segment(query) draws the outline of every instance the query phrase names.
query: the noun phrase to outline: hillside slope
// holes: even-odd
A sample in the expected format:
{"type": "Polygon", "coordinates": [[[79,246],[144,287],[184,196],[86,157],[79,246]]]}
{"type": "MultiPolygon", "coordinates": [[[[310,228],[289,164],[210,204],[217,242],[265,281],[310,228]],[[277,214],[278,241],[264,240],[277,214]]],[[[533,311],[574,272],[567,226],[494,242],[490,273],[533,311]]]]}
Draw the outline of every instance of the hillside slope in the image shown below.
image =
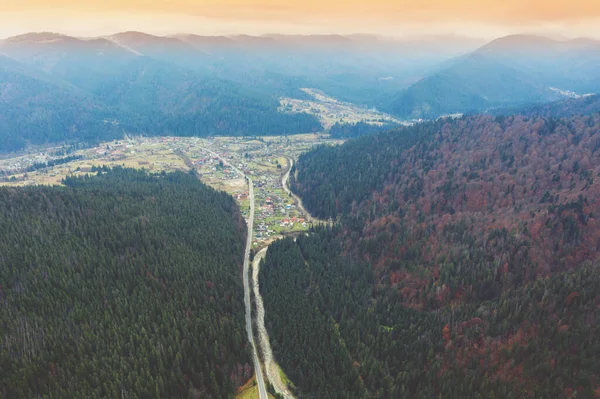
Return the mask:
{"type": "Polygon", "coordinates": [[[477,54],[473,54],[457,61],[453,66],[434,75],[424,79],[402,92],[392,99],[389,109],[404,117],[431,119],[444,114],[461,113],[472,111],[480,111],[495,107],[511,105],[519,105],[560,99],[559,95],[553,92],[538,79],[536,75],[521,71],[477,54]]]}
{"type": "Polygon", "coordinates": [[[600,95],[594,94],[577,98],[573,98],[565,100],[530,106],[506,108],[495,110],[490,114],[499,116],[506,115],[511,115],[518,114],[530,117],[561,118],[570,117],[577,115],[590,115],[600,112],[600,95]]]}
{"type": "Polygon", "coordinates": [[[0,56],[0,102],[2,110],[0,114],[0,151],[18,150],[29,143],[37,144],[49,142],[81,140],[88,141],[96,141],[100,139],[112,139],[123,133],[120,129],[104,121],[114,118],[115,112],[112,108],[100,103],[90,95],[42,71],[30,68],[19,62],[0,56]]]}
{"type": "Polygon", "coordinates": [[[66,179],[66,187],[0,188],[0,235],[0,303],[0,396],[8,398],[53,397],[181,397],[231,398],[237,388],[252,376],[251,363],[244,331],[243,291],[240,278],[245,231],[244,222],[233,199],[202,184],[193,175],[180,173],[150,176],[143,172],[117,168],[111,171],[102,169],[98,176],[66,179]]]}
{"type": "Polygon", "coordinates": [[[164,135],[255,135],[317,132],[322,128],[315,117],[305,114],[287,114],[279,112],[278,90],[272,87],[247,83],[250,79],[231,81],[227,73],[221,74],[211,69],[218,62],[190,44],[175,38],[158,37],[130,32],[109,38],[81,39],[49,33],[31,34],[10,38],[0,42],[0,100],[7,105],[0,115],[0,151],[19,149],[28,144],[42,144],[60,141],[99,141],[112,139],[124,133],[164,135]]]}
{"type": "MultiPolygon", "coordinates": [[[[309,307],[331,317],[362,378],[367,397],[491,397],[564,397],[576,392],[589,398],[600,385],[600,370],[592,359],[598,354],[597,307],[600,303],[598,273],[600,229],[597,222],[600,215],[600,114],[562,119],[482,116],[433,122],[353,140],[339,147],[320,147],[300,157],[292,187],[310,211],[322,218],[337,217],[340,227],[297,240],[303,257],[295,264],[291,255],[277,254],[291,261],[271,267],[307,268],[305,280],[285,277],[291,272],[265,272],[265,277],[287,287],[288,296],[296,290],[311,293],[309,307]],[[416,330],[415,345],[396,346],[395,340],[409,336],[416,330]]],[[[282,365],[302,390],[314,394],[322,388],[292,366],[301,361],[302,356],[282,365]]],[[[273,335],[277,335],[276,317],[284,317],[286,307],[265,281],[265,302],[273,317],[273,335]]]]}
{"type": "Polygon", "coordinates": [[[387,111],[403,117],[432,119],[445,114],[479,112],[500,107],[511,107],[534,103],[549,102],[567,98],[567,93],[589,94],[600,91],[600,71],[597,66],[600,61],[600,42],[589,40],[556,41],[542,37],[522,35],[515,35],[496,39],[470,54],[456,59],[444,69],[421,80],[405,90],[399,92],[383,105],[387,111]]]}
{"type": "MultiPolygon", "coordinates": [[[[442,237],[445,226],[466,222],[465,227],[476,237],[485,237],[494,230],[519,231],[519,237],[528,241],[528,258],[542,271],[558,268],[570,268],[587,259],[595,259],[596,238],[599,234],[595,222],[600,184],[595,177],[600,173],[600,114],[559,120],[521,117],[476,117],[423,124],[350,142],[341,147],[330,148],[324,147],[302,156],[297,165],[297,177],[292,186],[303,199],[306,207],[320,217],[336,217],[364,221],[363,235],[375,239],[378,231],[410,222],[424,232],[423,241],[436,246],[443,245],[442,237]]],[[[422,254],[434,255],[433,248],[425,247],[422,254]]],[[[400,231],[389,238],[394,241],[404,234],[400,231]]],[[[403,238],[413,242],[420,234],[403,238]]],[[[416,242],[402,244],[409,250],[416,242]]],[[[449,253],[443,248],[437,248],[440,253],[449,253]]]]}

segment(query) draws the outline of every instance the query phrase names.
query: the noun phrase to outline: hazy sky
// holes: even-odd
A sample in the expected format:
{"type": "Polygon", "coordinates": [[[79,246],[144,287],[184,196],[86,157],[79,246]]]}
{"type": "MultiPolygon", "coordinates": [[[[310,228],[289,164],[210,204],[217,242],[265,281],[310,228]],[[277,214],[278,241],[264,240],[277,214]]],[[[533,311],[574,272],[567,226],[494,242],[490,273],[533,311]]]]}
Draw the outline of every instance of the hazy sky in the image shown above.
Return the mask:
{"type": "Polygon", "coordinates": [[[263,0],[0,0],[0,38],[32,31],[51,31],[75,35],[101,35],[128,30],[138,30],[156,34],[191,33],[207,34],[262,33],[371,33],[395,36],[434,34],[451,34],[490,38],[512,33],[526,32],[568,37],[581,36],[600,37],[600,0],[342,0],[289,0],[285,1],[263,0]]]}

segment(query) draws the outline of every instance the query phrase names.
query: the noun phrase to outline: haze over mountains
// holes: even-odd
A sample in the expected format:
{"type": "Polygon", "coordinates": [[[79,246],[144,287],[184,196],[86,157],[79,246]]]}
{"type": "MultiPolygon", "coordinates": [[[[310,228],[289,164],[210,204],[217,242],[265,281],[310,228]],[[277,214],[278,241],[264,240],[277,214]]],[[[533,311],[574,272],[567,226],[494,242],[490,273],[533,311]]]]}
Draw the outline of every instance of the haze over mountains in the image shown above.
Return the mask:
{"type": "Polygon", "coordinates": [[[285,114],[278,111],[280,97],[305,98],[304,87],[317,88],[338,99],[380,109],[405,119],[432,119],[445,114],[476,112],[554,101],[600,91],[600,42],[589,39],[558,41],[536,36],[508,36],[486,44],[478,40],[456,37],[434,37],[399,40],[367,35],[324,35],[202,36],[187,34],[163,37],[137,32],[124,32],[105,37],[79,38],[52,33],[30,33],[0,41],[0,100],[4,104],[0,127],[3,150],[21,148],[27,144],[80,139],[96,141],[116,137],[124,133],[199,135],[226,134],[282,134],[318,131],[322,128],[314,116],[303,114],[285,114]]]}
{"type": "Polygon", "coordinates": [[[566,41],[557,41],[541,37],[518,35],[497,39],[471,53],[454,59],[448,67],[418,82],[406,90],[399,93],[391,102],[388,110],[405,117],[433,118],[441,114],[471,111],[484,111],[492,108],[558,100],[570,95],[579,95],[596,92],[600,89],[600,41],[581,39],[566,41]]]}

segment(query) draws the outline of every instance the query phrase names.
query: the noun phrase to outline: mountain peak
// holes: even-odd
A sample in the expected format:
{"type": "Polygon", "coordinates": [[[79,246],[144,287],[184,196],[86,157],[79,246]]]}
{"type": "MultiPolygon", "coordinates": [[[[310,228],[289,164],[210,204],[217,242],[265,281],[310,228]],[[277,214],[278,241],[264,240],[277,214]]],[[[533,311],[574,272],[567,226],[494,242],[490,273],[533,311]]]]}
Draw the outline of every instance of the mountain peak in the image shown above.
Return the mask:
{"type": "Polygon", "coordinates": [[[126,31],[128,32],[123,32],[112,35],[106,38],[122,43],[137,44],[141,45],[148,44],[159,44],[176,43],[182,41],[175,37],[159,36],[153,35],[141,32],[133,31],[126,31]]]}
{"type": "Polygon", "coordinates": [[[599,49],[600,47],[600,40],[589,38],[579,37],[581,38],[576,38],[568,41],[567,44],[574,48],[579,49],[585,49],[590,48],[599,49]]]}
{"type": "Polygon", "coordinates": [[[502,53],[508,52],[512,53],[517,52],[537,52],[555,48],[559,46],[560,42],[554,40],[546,37],[534,35],[520,34],[516,34],[499,38],[492,41],[482,47],[477,51],[480,53],[493,53],[497,52],[502,53]]]}
{"type": "Polygon", "coordinates": [[[75,41],[79,40],[73,37],[61,34],[50,32],[34,32],[15,36],[5,39],[5,42],[16,43],[39,43],[55,41],[75,41]]]}
{"type": "Polygon", "coordinates": [[[159,36],[157,36],[142,32],[138,31],[126,31],[124,32],[120,32],[112,35],[109,37],[117,37],[133,39],[140,39],[144,38],[146,39],[155,38],[159,38],[159,36]]]}

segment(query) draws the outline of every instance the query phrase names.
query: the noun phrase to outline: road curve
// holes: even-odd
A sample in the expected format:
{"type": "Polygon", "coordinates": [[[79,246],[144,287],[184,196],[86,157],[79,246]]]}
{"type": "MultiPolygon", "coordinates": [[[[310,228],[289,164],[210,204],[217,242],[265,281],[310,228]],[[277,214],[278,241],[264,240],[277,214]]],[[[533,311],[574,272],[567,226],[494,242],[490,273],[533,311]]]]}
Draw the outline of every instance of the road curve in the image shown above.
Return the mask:
{"type": "Polygon", "coordinates": [[[268,399],[267,391],[265,385],[260,361],[258,356],[252,328],[252,315],[250,293],[249,275],[250,261],[250,253],[252,246],[252,241],[254,214],[255,210],[253,184],[252,180],[238,169],[232,164],[228,162],[215,152],[204,148],[204,150],[214,156],[218,157],[223,163],[228,165],[247,180],[249,190],[250,210],[247,222],[247,241],[244,255],[243,272],[244,301],[245,305],[245,316],[247,335],[252,349],[253,361],[256,377],[259,394],[259,399],[268,399]]]}
{"type": "Polygon", "coordinates": [[[285,158],[289,161],[289,167],[286,173],[282,177],[281,183],[285,192],[289,195],[293,197],[297,204],[297,206],[300,210],[305,216],[306,220],[312,223],[316,223],[327,224],[332,222],[323,220],[313,217],[304,207],[302,201],[300,197],[293,193],[289,187],[289,177],[294,164],[294,160],[290,157],[286,156],[285,158]]]}

